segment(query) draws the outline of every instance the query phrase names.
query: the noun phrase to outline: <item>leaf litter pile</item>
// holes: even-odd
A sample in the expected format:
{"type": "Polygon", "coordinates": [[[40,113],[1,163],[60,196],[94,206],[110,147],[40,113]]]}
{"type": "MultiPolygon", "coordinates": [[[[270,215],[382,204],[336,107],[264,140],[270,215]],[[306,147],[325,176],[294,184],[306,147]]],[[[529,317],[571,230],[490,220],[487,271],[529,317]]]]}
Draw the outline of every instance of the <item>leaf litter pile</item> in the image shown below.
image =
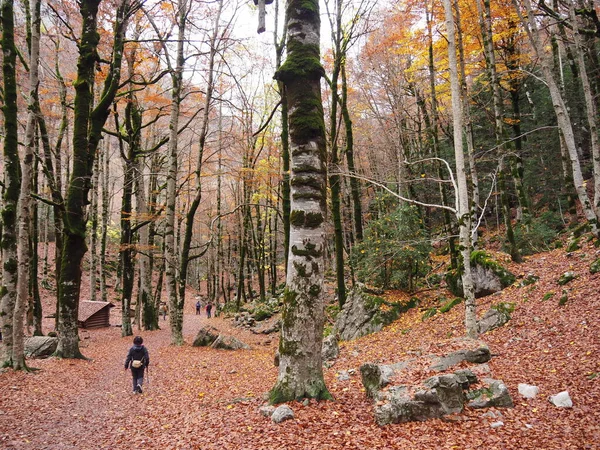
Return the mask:
{"type": "MultiPolygon", "coordinates": [[[[496,418],[481,410],[465,408],[463,413],[429,421],[378,426],[374,423],[372,402],[366,398],[358,369],[363,362],[395,363],[417,354],[446,354],[452,341],[463,334],[464,305],[422,321],[423,314],[436,300],[434,294],[379,333],[341,344],[340,358],[325,371],[326,383],[336,400],[328,402],[290,403],[296,418],[277,425],[258,412],[265,394],[275,383],[277,370],[272,363],[278,339],[231,327],[231,320],[194,315],[191,299],[185,314],[184,331],[188,345],[171,347],[167,321],[160,320],[164,330],[142,333],[151,358],[149,381],[142,395],[131,394],[131,375],[122,366],[132,337],[122,338],[118,327],[80,332],[82,352],[91,360],[31,360],[27,363],[38,370],[28,373],[8,371],[0,372],[0,449],[119,449],[124,448],[195,449],[600,449],[600,334],[600,274],[590,275],[589,266],[599,255],[591,245],[568,255],[562,249],[530,257],[525,264],[509,266],[520,280],[500,293],[477,300],[479,316],[497,302],[512,302],[516,306],[509,323],[482,336],[494,355],[489,363],[493,378],[505,381],[516,407],[492,409],[496,418]],[[189,345],[198,330],[207,323],[250,344],[252,349],[231,352],[189,345]],[[557,408],[548,401],[548,396],[567,390],[574,402],[573,408],[557,408]],[[535,399],[525,399],[516,391],[519,383],[538,385],[541,391],[535,399]],[[563,287],[556,282],[565,271],[574,271],[578,277],[563,287]],[[519,282],[531,273],[540,280],[524,287],[519,282]],[[564,307],[558,304],[564,288],[569,297],[564,307]],[[337,377],[342,370],[351,372],[349,380],[337,377]],[[503,426],[492,428],[491,423],[501,419],[503,426]]],[[[400,298],[402,294],[393,292],[390,296],[400,298]]],[[[419,377],[434,375],[420,372],[419,377]]]]}

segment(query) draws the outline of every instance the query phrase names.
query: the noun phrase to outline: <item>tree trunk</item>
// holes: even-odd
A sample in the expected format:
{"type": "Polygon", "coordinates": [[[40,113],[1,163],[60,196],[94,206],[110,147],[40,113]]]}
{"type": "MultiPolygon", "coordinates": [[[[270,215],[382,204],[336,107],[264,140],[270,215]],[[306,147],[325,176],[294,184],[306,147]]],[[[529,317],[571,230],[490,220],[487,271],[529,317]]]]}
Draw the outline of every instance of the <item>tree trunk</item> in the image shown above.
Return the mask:
{"type": "MultiPolygon", "coordinates": [[[[32,216],[32,228],[34,232],[30,234],[30,261],[31,261],[29,273],[29,290],[31,298],[31,305],[32,323],[34,328],[33,333],[34,336],[43,336],[42,327],[42,306],[39,285],[40,284],[38,267],[39,263],[39,238],[41,231],[39,228],[39,215],[40,209],[39,205],[34,204],[32,216]]],[[[36,161],[34,165],[34,171],[33,188],[34,192],[39,192],[38,171],[39,173],[39,163],[36,161]]],[[[39,153],[39,139],[36,139],[36,149],[39,153]]]]}
{"type": "Polygon", "coordinates": [[[443,0],[446,19],[446,27],[448,43],[448,50],[451,90],[453,126],[454,148],[456,167],[457,190],[456,194],[457,212],[457,218],[459,226],[459,241],[463,267],[462,276],[462,281],[465,300],[465,325],[467,337],[476,338],[478,334],[476,316],[476,307],[470,257],[471,251],[471,214],[469,206],[469,202],[462,136],[462,103],[456,55],[455,30],[451,0],[443,0]]]}
{"type": "Polygon", "coordinates": [[[287,0],[288,31],[287,59],[274,76],[284,83],[290,111],[289,124],[292,153],[290,236],[290,251],[279,348],[280,359],[278,380],[270,393],[270,403],[279,403],[303,398],[332,399],[323,379],[321,352],[324,317],[323,290],[323,253],[325,245],[324,230],[326,171],[324,157],[326,149],[325,132],[320,86],[320,79],[324,73],[320,60],[320,28],[319,5],[318,0],[287,0]]]}
{"type": "Polygon", "coordinates": [[[177,43],[176,66],[170,68],[172,84],[171,89],[171,112],[169,128],[170,134],[168,156],[168,163],[165,235],[164,239],[165,253],[165,273],[166,289],[169,305],[169,319],[171,330],[171,342],[175,345],[183,345],[182,329],[183,321],[183,308],[179,308],[177,293],[178,253],[175,238],[175,212],[177,201],[176,193],[177,189],[178,167],[178,130],[180,107],[182,99],[182,79],[184,59],[184,44],[186,33],[187,11],[188,0],[178,0],[177,4],[178,18],[178,30],[177,43]]]}
{"type": "Polygon", "coordinates": [[[17,273],[18,269],[17,248],[17,207],[19,196],[21,176],[19,162],[18,143],[16,59],[17,52],[14,37],[14,12],[12,0],[2,0],[0,11],[2,30],[1,44],[3,55],[2,68],[4,85],[3,96],[4,104],[2,108],[4,115],[4,193],[1,213],[2,223],[2,286],[0,290],[0,318],[2,322],[2,330],[4,353],[1,364],[10,367],[19,362],[13,360],[15,351],[13,347],[15,333],[22,333],[22,318],[19,329],[15,329],[14,317],[17,294],[17,273]]]}
{"type": "MultiPolygon", "coordinates": [[[[346,142],[345,153],[349,173],[356,173],[356,166],[354,156],[354,145],[353,126],[349,111],[347,99],[347,89],[346,64],[344,60],[341,69],[342,83],[341,107],[346,137],[346,142]]],[[[362,211],[360,185],[359,178],[351,177],[350,182],[351,195],[352,199],[353,213],[354,231],[356,239],[359,242],[363,240],[362,211]]]]}
{"type": "MultiPolygon", "coordinates": [[[[480,193],[477,168],[474,153],[473,130],[472,117],[471,117],[469,92],[466,74],[465,64],[464,47],[462,37],[462,31],[460,11],[458,1],[454,0],[456,19],[457,41],[459,57],[460,80],[461,88],[461,96],[463,104],[463,118],[467,147],[467,153],[469,168],[472,199],[471,204],[471,218],[476,220],[479,212],[480,204],[480,193]]],[[[472,229],[471,234],[472,240],[471,245],[476,249],[478,244],[478,233],[476,229],[472,229]]]]}
{"type": "Polygon", "coordinates": [[[90,242],[90,301],[97,301],[97,278],[98,256],[97,244],[98,220],[98,189],[100,170],[100,161],[102,157],[101,152],[98,152],[94,162],[94,168],[92,180],[90,214],[91,219],[90,242]]]}
{"type": "MultiPolygon", "coordinates": [[[[290,231],[290,165],[289,142],[288,115],[288,106],[284,83],[279,81],[277,82],[281,99],[281,132],[280,136],[281,142],[282,177],[281,184],[282,214],[283,230],[284,266],[287,272],[288,262],[290,231]]],[[[276,50],[276,70],[280,68],[283,53],[285,46],[285,41],[287,34],[287,15],[283,27],[282,38],[279,42],[277,37],[278,29],[279,5],[279,0],[275,0],[275,16],[274,43],[276,50]]]]}
{"type": "Polygon", "coordinates": [[[110,143],[108,139],[102,144],[103,150],[101,154],[103,157],[103,168],[101,180],[102,204],[101,227],[100,252],[100,285],[101,299],[104,303],[108,301],[108,295],[106,283],[107,271],[107,260],[106,256],[107,250],[108,228],[110,219],[109,198],[109,184],[110,162],[110,152],[111,148],[110,143]]]}
{"type": "MultiPolygon", "coordinates": [[[[585,100],[586,110],[586,117],[588,122],[590,138],[590,144],[592,152],[592,156],[594,179],[594,195],[593,208],[597,218],[600,218],[600,144],[598,136],[597,117],[596,104],[593,96],[592,87],[589,79],[584,57],[584,51],[579,33],[580,26],[576,26],[573,32],[573,38],[575,46],[575,53],[579,69],[579,78],[581,82],[585,100]]],[[[570,4],[569,9],[572,23],[576,25],[580,22],[577,19],[575,8],[575,2],[570,4]]]]}
{"type": "MultiPolygon", "coordinates": [[[[135,149],[131,142],[128,145],[128,151],[126,156],[122,153],[124,157],[123,164],[123,191],[120,218],[121,231],[120,242],[120,250],[119,254],[121,263],[122,272],[122,291],[121,295],[122,309],[122,323],[121,336],[129,336],[133,335],[131,319],[131,307],[134,284],[134,277],[135,271],[133,255],[132,208],[132,204],[134,177],[134,169],[135,149]]],[[[123,147],[122,140],[119,146],[123,147]]],[[[128,103],[129,108],[132,103],[128,103]]]]}
{"type": "MultiPolygon", "coordinates": [[[[334,64],[332,73],[330,78],[331,96],[331,107],[329,121],[329,146],[330,154],[329,161],[334,172],[339,172],[338,119],[338,113],[337,109],[340,102],[338,91],[338,81],[341,68],[342,60],[345,56],[342,52],[341,0],[336,0],[335,28],[332,32],[334,52],[334,64]]],[[[341,213],[341,185],[339,175],[329,175],[329,181],[331,200],[331,209],[334,228],[334,238],[335,260],[337,287],[337,295],[340,308],[345,304],[346,296],[344,258],[344,248],[343,233],[341,213]]]]}

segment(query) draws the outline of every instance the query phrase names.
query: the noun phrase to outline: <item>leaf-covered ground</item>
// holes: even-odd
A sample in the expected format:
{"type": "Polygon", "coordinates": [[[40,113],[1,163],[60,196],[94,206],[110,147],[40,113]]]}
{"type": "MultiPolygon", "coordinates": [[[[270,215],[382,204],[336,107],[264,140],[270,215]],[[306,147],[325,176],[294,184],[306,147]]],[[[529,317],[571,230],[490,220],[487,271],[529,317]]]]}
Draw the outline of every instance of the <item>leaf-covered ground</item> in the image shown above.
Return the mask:
{"type": "Polygon", "coordinates": [[[81,333],[83,352],[92,361],[46,360],[29,361],[31,366],[40,369],[31,373],[5,371],[0,374],[0,449],[118,449],[135,448],[178,449],[590,449],[600,448],[600,333],[600,274],[589,275],[589,265],[599,254],[590,245],[568,257],[563,249],[531,257],[524,265],[510,267],[521,278],[532,272],[541,278],[531,286],[518,287],[519,281],[502,293],[478,300],[480,314],[499,301],[516,303],[512,320],[504,327],[483,335],[494,355],[489,364],[494,378],[505,381],[515,402],[515,408],[500,410],[504,427],[490,428],[495,419],[482,416],[485,411],[466,409],[464,413],[441,420],[379,427],[373,423],[371,403],[365,398],[358,369],[362,362],[396,362],[417,352],[443,354],[450,340],[463,334],[463,305],[421,322],[421,317],[429,304],[414,309],[380,333],[342,344],[340,359],[325,372],[327,384],[337,401],[304,405],[292,402],[296,418],[278,425],[257,413],[265,394],[274,384],[277,373],[272,361],[278,340],[231,328],[230,321],[194,316],[190,299],[184,330],[189,345],[171,347],[168,329],[142,333],[151,355],[150,383],[143,395],[130,394],[130,375],[122,366],[132,338],[122,338],[118,327],[81,333]],[[207,322],[252,344],[252,350],[229,352],[189,346],[197,330],[207,322]],[[547,401],[548,396],[568,389],[575,405],[572,409],[558,409],[547,401]],[[569,293],[565,307],[557,305],[563,288],[556,283],[560,274],[573,269],[579,277],[564,287],[569,293]],[[519,383],[538,384],[541,393],[533,400],[522,399],[516,390],[519,383]],[[351,368],[357,372],[347,381],[339,381],[335,375],[351,368]],[[543,300],[548,292],[556,292],[552,298],[543,300]]]}

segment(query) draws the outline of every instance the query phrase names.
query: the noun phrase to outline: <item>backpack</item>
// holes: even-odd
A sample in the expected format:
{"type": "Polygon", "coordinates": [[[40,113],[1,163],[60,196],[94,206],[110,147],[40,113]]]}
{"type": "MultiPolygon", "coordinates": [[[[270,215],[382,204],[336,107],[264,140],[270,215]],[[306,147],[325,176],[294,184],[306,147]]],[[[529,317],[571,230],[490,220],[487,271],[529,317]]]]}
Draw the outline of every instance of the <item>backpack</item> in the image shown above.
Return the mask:
{"type": "Polygon", "coordinates": [[[131,367],[134,368],[138,369],[142,367],[143,367],[144,363],[145,356],[144,347],[138,348],[140,349],[135,348],[133,349],[131,367]]]}

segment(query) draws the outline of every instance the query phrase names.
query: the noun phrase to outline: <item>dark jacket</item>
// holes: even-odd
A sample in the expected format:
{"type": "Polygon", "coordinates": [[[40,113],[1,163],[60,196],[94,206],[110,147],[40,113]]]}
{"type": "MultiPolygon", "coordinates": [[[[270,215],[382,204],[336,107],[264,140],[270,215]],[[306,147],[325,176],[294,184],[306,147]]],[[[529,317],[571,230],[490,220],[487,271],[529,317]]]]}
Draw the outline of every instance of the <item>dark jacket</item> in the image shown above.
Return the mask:
{"type": "Polygon", "coordinates": [[[125,369],[129,368],[130,365],[133,360],[143,360],[143,367],[148,367],[150,360],[148,351],[144,345],[133,345],[130,349],[127,356],[125,363],[125,369]]]}

